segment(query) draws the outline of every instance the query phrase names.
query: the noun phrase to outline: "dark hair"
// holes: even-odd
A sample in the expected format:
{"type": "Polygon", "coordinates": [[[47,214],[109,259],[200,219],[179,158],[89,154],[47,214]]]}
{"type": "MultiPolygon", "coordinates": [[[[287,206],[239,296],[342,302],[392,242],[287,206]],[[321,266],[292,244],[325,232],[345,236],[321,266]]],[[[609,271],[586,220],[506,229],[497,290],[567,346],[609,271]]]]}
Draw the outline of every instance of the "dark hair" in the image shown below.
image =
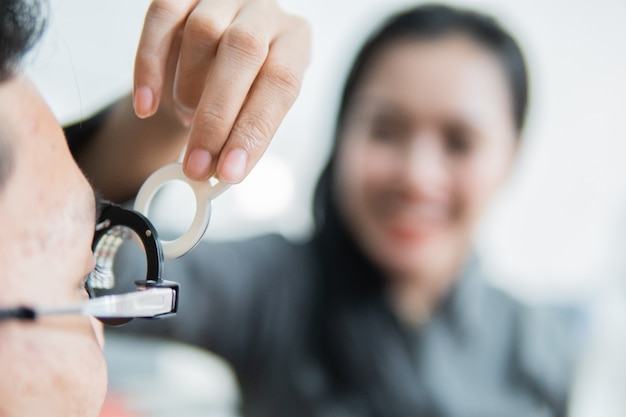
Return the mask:
{"type": "Polygon", "coordinates": [[[500,61],[508,79],[512,100],[515,125],[518,131],[522,130],[525,120],[528,96],[528,78],[525,61],[517,43],[511,35],[507,32],[491,17],[471,11],[439,5],[424,5],[392,16],[380,30],[372,35],[363,46],[358,54],[345,83],[337,120],[337,127],[340,131],[355,90],[368,67],[379,52],[389,44],[400,39],[435,39],[446,36],[456,34],[469,38],[488,50],[500,61]]]}
{"type": "Polygon", "coordinates": [[[45,20],[43,11],[44,3],[39,0],[2,0],[0,3],[0,82],[5,80],[14,73],[22,58],[35,44],[43,32],[45,25],[45,20]]]}
{"type": "MultiPolygon", "coordinates": [[[[34,45],[42,34],[45,24],[44,4],[38,0],[0,0],[0,83],[5,81],[14,74],[22,58],[34,45]]],[[[0,191],[6,182],[12,170],[13,163],[12,154],[7,138],[1,136],[0,131],[0,191]]]]}
{"type": "Polygon", "coordinates": [[[334,143],[330,158],[318,182],[314,202],[314,216],[317,222],[321,221],[326,204],[331,198],[331,179],[335,157],[342,134],[347,113],[356,90],[365,73],[380,51],[392,43],[402,39],[433,39],[456,34],[467,37],[492,52],[501,63],[508,80],[511,93],[514,121],[519,137],[525,123],[528,100],[528,73],[522,51],[514,38],[491,17],[473,11],[434,4],[430,4],[408,9],[392,16],[375,32],[368,39],[358,53],[345,82],[336,121],[334,143]]]}
{"type": "Polygon", "coordinates": [[[366,42],[358,54],[345,83],[336,123],[334,150],[318,183],[314,200],[314,213],[316,229],[313,241],[320,259],[321,271],[317,304],[315,338],[311,341],[328,373],[333,390],[349,397],[357,391],[367,404],[358,405],[370,411],[362,415],[406,416],[419,414],[417,410],[428,408],[430,400],[424,390],[422,399],[415,396],[419,389],[403,386],[398,377],[413,367],[403,331],[388,306],[384,295],[386,282],[382,273],[361,250],[350,236],[333,200],[332,179],[336,153],[351,101],[364,75],[381,50],[393,42],[404,39],[432,39],[457,34],[470,38],[493,53],[500,61],[508,78],[513,104],[515,126],[519,133],[523,128],[527,104],[527,74],[524,59],[517,43],[493,18],[471,11],[439,5],[421,5],[391,16],[366,42]]]}

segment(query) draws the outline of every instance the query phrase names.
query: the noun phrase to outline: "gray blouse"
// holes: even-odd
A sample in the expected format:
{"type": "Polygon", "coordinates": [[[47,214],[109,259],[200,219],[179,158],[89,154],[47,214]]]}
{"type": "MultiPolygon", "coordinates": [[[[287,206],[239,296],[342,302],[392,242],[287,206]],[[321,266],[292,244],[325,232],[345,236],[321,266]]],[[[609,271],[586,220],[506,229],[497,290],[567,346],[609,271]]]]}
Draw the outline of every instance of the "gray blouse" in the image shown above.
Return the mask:
{"type": "MultiPolygon", "coordinates": [[[[339,389],[330,382],[327,370],[310,343],[315,323],[313,316],[318,272],[316,257],[310,243],[296,244],[273,235],[240,242],[224,243],[202,243],[185,257],[166,262],[164,278],[181,282],[180,304],[177,318],[157,321],[136,320],[120,331],[163,336],[203,347],[225,358],[234,369],[241,388],[244,416],[295,416],[344,417],[381,415],[368,408],[366,394],[357,390],[339,389]]],[[[409,366],[397,366],[389,377],[417,400],[412,416],[471,417],[561,416],[566,414],[567,395],[576,351],[572,328],[560,317],[550,311],[525,306],[504,293],[489,286],[482,280],[478,262],[469,262],[463,274],[428,322],[419,326],[401,325],[410,358],[409,366]]],[[[141,266],[130,257],[117,260],[119,270],[133,277],[141,276],[141,266]]],[[[368,378],[368,370],[363,370],[364,382],[376,389],[377,380],[368,378]]],[[[386,349],[381,355],[393,355],[394,349],[386,349]]]]}

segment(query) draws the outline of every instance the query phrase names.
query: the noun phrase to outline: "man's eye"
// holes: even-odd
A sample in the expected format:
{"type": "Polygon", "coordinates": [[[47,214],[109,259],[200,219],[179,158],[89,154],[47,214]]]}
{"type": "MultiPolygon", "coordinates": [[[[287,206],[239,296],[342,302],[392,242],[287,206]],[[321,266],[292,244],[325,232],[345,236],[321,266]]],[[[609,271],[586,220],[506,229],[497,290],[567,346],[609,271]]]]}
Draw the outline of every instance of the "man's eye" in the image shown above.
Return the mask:
{"type": "Polygon", "coordinates": [[[93,270],[88,274],[82,278],[78,286],[79,289],[89,292],[89,284],[93,285],[95,280],[96,283],[102,277],[105,272],[103,267],[97,264],[96,265],[93,270]]]}

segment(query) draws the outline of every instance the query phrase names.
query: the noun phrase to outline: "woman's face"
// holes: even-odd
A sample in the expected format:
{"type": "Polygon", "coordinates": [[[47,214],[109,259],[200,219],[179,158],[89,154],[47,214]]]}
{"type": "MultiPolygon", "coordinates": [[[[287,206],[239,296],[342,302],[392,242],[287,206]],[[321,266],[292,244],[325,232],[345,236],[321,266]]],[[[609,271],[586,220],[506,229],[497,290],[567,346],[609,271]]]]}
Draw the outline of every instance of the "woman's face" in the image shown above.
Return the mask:
{"type": "Polygon", "coordinates": [[[384,271],[393,274],[454,273],[466,255],[473,229],[488,202],[506,177],[514,155],[516,134],[511,95],[503,68],[494,55],[476,43],[459,35],[451,35],[433,40],[398,40],[388,45],[374,57],[356,89],[347,113],[337,160],[335,190],[341,213],[360,246],[384,271]]]}

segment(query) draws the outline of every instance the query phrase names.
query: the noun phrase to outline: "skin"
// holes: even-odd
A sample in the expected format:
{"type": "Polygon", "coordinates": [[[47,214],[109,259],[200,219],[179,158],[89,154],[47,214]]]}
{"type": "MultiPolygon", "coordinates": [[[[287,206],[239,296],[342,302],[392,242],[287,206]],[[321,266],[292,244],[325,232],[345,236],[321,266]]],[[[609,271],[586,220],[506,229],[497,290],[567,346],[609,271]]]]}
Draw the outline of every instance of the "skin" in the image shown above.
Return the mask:
{"type": "Polygon", "coordinates": [[[191,180],[207,180],[211,175],[226,183],[237,183],[243,180],[262,156],[281,122],[298,95],[303,77],[310,58],[310,27],[304,19],[284,12],[273,0],[154,0],[148,9],[136,56],[133,94],[118,103],[109,119],[78,157],[79,164],[105,198],[121,202],[133,197],[145,179],[164,164],[177,161],[184,146],[183,170],[191,180]]]}
{"type": "MultiPolygon", "coordinates": [[[[70,154],[61,128],[42,98],[27,78],[18,75],[0,85],[0,122],[2,139],[8,142],[13,151],[14,164],[12,173],[0,195],[0,213],[4,236],[0,243],[0,278],[3,288],[0,297],[0,306],[7,308],[21,305],[36,306],[51,306],[72,304],[88,298],[83,286],[83,278],[95,267],[91,247],[95,222],[95,206],[93,190],[73,160],[70,154]]],[[[38,319],[34,322],[13,320],[0,322],[0,366],[3,376],[0,382],[0,416],[97,416],[105,396],[107,379],[105,362],[102,352],[102,330],[92,318],[70,315],[38,319]]]]}
{"type": "MultiPolygon", "coordinates": [[[[193,179],[205,179],[214,173],[225,182],[241,182],[260,157],[297,94],[309,56],[309,28],[304,20],[283,12],[273,0],[202,1],[194,0],[154,0],[148,10],[136,57],[134,93],[116,104],[109,119],[78,158],[105,197],[120,201],[132,195],[147,176],[164,163],[175,160],[186,143],[185,172],[193,179]]],[[[73,304],[87,298],[82,279],[95,267],[91,246],[96,218],[94,192],[69,152],[62,129],[36,89],[26,77],[17,75],[0,84],[0,136],[10,146],[14,160],[11,175],[0,191],[0,216],[4,235],[0,243],[0,309],[21,306],[43,307],[73,304]]],[[[106,366],[102,352],[102,329],[95,320],[78,315],[40,318],[34,322],[11,320],[0,322],[0,417],[58,416],[63,417],[98,416],[107,390],[106,366]]]]}
{"type": "MultiPolygon", "coordinates": [[[[192,179],[205,179],[216,172],[221,181],[240,182],[260,157],[297,94],[309,56],[309,28],[303,19],[284,13],[275,2],[266,0],[201,1],[195,0],[154,0],[148,10],[135,62],[135,87],[132,94],[115,105],[110,118],[78,158],[105,197],[120,201],[132,195],[147,176],[164,163],[175,160],[184,144],[188,144],[184,170],[192,179]],[[188,156],[200,148],[201,156],[188,156]]],[[[69,153],[62,129],[29,79],[17,74],[0,84],[0,139],[8,143],[13,157],[12,173],[0,191],[0,216],[4,235],[0,243],[0,309],[21,306],[46,307],[73,304],[87,298],[82,279],[95,267],[91,246],[96,218],[94,192],[69,153]]],[[[14,320],[0,322],[0,417],[60,416],[98,416],[107,389],[106,367],[102,351],[102,329],[95,320],[80,316],[56,316],[29,322],[14,320]]]]}
{"type": "Polygon", "coordinates": [[[493,55],[478,44],[460,35],[450,35],[434,40],[396,40],[378,53],[359,84],[350,105],[338,155],[335,190],[341,212],[357,242],[365,252],[389,277],[392,298],[399,312],[408,320],[417,321],[434,308],[438,300],[455,279],[470,249],[472,234],[487,205],[506,179],[514,158],[517,134],[514,124],[510,92],[502,66],[493,55]]]}

